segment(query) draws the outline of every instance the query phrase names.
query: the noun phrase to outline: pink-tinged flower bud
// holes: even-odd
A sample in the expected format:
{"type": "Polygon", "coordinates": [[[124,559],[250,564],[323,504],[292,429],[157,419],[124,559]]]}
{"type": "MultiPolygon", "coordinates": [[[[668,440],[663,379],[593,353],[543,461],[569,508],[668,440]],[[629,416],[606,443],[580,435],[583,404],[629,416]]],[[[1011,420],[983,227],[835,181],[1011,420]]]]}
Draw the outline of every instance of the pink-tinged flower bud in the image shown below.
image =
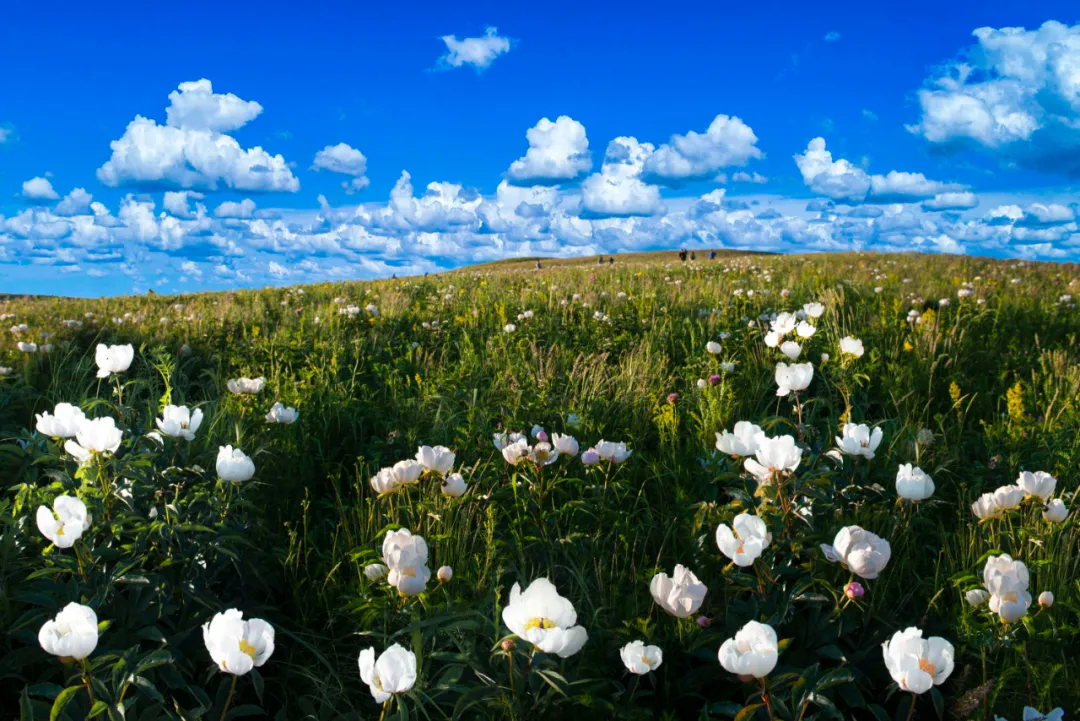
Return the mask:
{"type": "Polygon", "coordinates": [[[587,466],[597,464],[600,459],[599,453],[594,449],[591,448],[582,453],[581,458],[582,463],[587,466]]]}
{"type": "Polygon", "coordinates": [[[699,616],[696,620],[697,625],[702,628],[708,628],[712,623],[711,619],[705,616],[699,616]]]}
{"type": "Polygon", "coordinates": [[[721,376],[717,374],[709,375],[708,381],[710,385],[715,386],[719,384],[721,380],[721,376]]]}
{"type": "Polygon", "coordinates": [[[546,431],[541,430],[536,436],[536,437],[539,442],[548,442],[549,440],[548,433],[547,435],[546,431]]]}
{"type": "Polygon", "coordinates": [[[859,582],[850,582],[844,588],[844,592],[848,599],[856,599],[861,597],[866,593],[864,588],[859,582]]]}
{"type": "Polygon", "coordinates": [[[673,404],[679,399],[679,394],[674,392],[667,395],[667,399],[668,403],[673,404]]]}

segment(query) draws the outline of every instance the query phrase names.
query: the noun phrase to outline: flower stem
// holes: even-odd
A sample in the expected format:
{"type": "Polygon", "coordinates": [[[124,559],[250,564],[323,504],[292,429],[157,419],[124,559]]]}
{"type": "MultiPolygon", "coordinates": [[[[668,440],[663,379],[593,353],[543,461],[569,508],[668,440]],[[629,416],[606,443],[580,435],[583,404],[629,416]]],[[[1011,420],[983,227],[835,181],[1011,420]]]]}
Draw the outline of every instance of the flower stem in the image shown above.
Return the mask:
{"type": "Polygon", "coordinates": [[[231,704],[236,687],[237,686],[238,676],[233,675],[232,681],[229,693],[220,718],[220,721],[225,721],[227,713],[231,704]]]}
{"type": "Polygon", "coordinates": [[[88,662],[85,658],[82,659],[83,673],[83,682],[88,694],[91,706],[95,705],[95,700],[92,688],[91,673],[90,667],[88,662]]]}
{"type": "Polygon", "coordinates": [[[761,678],[762,692],[762,700],[766,707],[770,721],[774,719],[768,680],[767,678],[761,678]]]}
{"type": "Polygon", "coordinates": [[[909,721],[912,719],[915,707],[917,695],[913,693],[911,695],[911,704],[906,719],[909,721]]]}

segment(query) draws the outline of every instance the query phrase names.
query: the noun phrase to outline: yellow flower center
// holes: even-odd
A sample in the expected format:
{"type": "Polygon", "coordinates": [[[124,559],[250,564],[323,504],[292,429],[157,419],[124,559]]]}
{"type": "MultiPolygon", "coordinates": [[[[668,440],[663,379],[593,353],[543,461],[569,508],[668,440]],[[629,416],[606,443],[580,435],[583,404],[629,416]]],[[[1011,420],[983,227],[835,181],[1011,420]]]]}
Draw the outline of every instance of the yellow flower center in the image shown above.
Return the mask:
{"type": "Polygon", "coordinates": [[[924,658],[920,658],[918,665],[921,670],[932,676],[936,675],[936,669],[935,665],[928,660],[924,658]]]}
{"type": "Polygon", "coordinates": [[[256,655],[256,649],[254,646],[244,639],[239,640],[239,647],[242,653],[244,653],[254,660],[256,655]]]}
{"type": "Polygon", "coordinates": [[[531,630],[536,628],[545,629],[552,629],[557,627],[557,624],[545,618],[539,617],[535,617],[528,620],[525,626],[525,630],[531,630]]]}
{"type": "Polygon", "coordinates": [[[62,524],[58,529],[57,531],[57,535],[59,536],[63,536],[64,534],[64,528],[62,524]]]}
{"type": "Polygon", "coordinates": [[[651,668],[653,664],[649,658],[643,655],[641,657],[641,661],[647,666],[651,668]]]}

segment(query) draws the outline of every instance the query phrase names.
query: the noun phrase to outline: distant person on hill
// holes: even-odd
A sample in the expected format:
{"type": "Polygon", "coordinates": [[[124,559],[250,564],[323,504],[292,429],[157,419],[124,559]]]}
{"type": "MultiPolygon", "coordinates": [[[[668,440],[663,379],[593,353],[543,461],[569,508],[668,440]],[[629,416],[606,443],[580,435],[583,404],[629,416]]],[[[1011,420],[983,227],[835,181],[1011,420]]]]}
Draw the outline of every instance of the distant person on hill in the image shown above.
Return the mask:
{"type": "Polygon", "coordinates": [[[696,253],[693,251],[691,251],[690,255],[690,259],[691,261],[695,261],[696,259],[696,253]]]}
{"type": "Polygon", "coordinates": [[[685,262],[687,258],[687,255],[685,249],[681,249],[678,254],[680,260],[685,262]]]}
{"type": "Polygon", "coordinates": [[[537,258],[535,265],[536,270],[538,270],[542,269],[542,265],[540,260],[538,259],[537,258]]]}
{"type": "Polygon", "coordinates": [[[710,250],[708,257],[710,260],[715,259],[716,255],[716,253],[714,250],[710,250]]]}
{"type": "Polygon", "coordinates": [[[601,265],[604,263],[604,259],[602,255],[601,254],[598,258],[598,264],[601,265]]]}
{"type": "Polygon", "coordinates": [[[614,260],[613,256],[609,256],[608,261],[609,265],[610,265],[614,264],[614,260]]]}

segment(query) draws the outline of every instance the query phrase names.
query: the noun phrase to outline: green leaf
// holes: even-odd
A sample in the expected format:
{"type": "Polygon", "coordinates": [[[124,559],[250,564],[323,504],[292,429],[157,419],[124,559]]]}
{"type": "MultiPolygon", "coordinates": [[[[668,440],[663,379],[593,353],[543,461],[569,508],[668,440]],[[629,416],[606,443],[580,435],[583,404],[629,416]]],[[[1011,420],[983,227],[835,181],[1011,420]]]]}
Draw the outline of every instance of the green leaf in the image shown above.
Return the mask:
{"type": "Polygon", "coordinates": [[[84,686],[71,686],[64,689],[57,695],[50,712],[50,721],[57,721],[67,705],[84,686]]]}
{"type": "Polygon", "coordinates": [[[258,698],[261,704],[263,703],[264,685],[264,681],[257,668],[252,668],[250,675],[258,698]]]}
{"type": "Polygon", "coordinates": [[[764,707],[764,704],[753,704],[743,708],[735,717],[733,721],[750,721],[758,710],[764,707]]]}
{"type": "Polygon", "coordinates": [[[34,715],[32,706],[29,695],[28,688],[24,687],[20,697],[20,721],[34,721],[34,715]]]}
{"type": "Polygon", "coordinates": [[[93,718],[109,710],[108,704],[100,700],[96,700],[86,718],[89,719],[93,718]]]}
{"type": "Polygon", "coordinates": [[[944,699],[938,688],[934,687],[931,690],[931,697],[934,704],[935,710],[939,719],[944,719],[944,699]]]}

